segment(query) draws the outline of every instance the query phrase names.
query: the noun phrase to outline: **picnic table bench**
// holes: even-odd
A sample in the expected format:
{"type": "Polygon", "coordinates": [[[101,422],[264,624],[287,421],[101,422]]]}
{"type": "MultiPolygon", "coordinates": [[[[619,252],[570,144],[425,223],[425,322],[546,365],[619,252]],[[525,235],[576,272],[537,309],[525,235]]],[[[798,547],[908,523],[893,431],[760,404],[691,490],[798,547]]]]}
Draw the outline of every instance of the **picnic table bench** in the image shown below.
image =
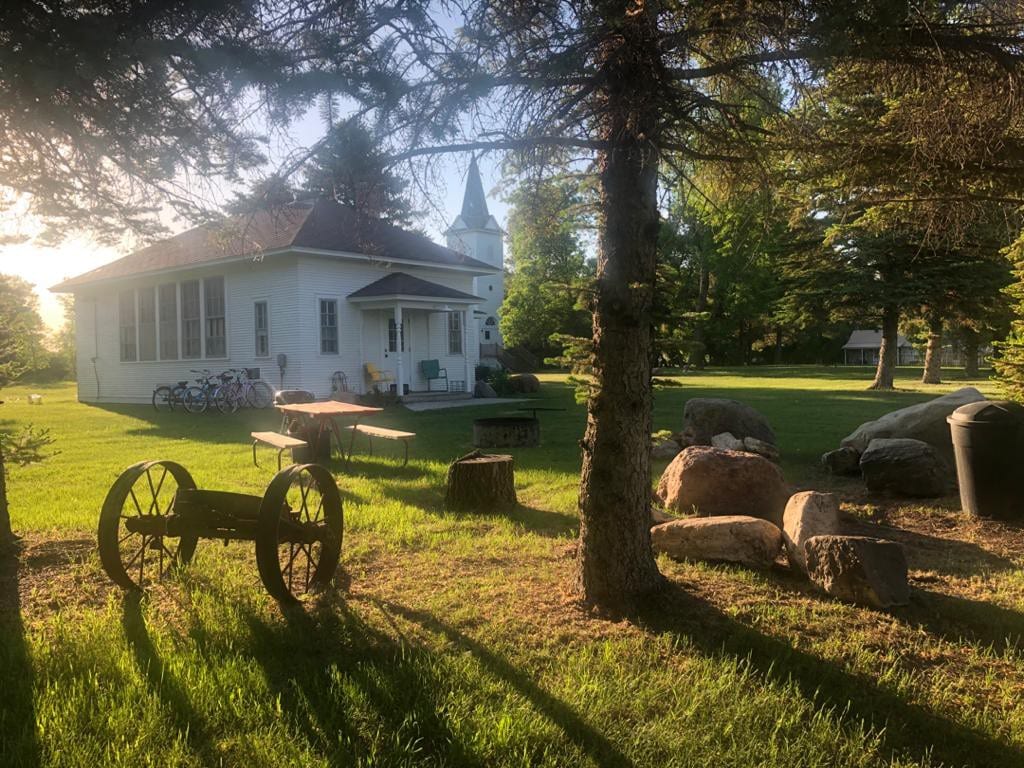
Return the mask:
{"type": "Polygon", "coordinates": [[[254,465],[259,466],[257,461],[256,450],[258,444],[263,443],[278,449],[277,457],[278,471],[281,471],[281,458],[284,451],[290,449],[308,446],[308,442],[294,437],[276,432],[266,431],[259,431],[250,433],[253,440],[252,447],[254,465]]]}
{"type": "MultiPolygon", "coordinates": [[[[369,454],[373,456],[372,441],[374,437],[382,439],[403,441],[404,446],[404,456],[403,467],[408,464],[409,440],[413,439],[416,435],[415,433],[385,428],[362,424],[355,424],[344,427],[346,429],[351,430],[353,439],[356,432],[367,436],[369,447],[369,454]]],[[[352,451],[350,442],[349,460],[350,462],[352,451]]]]}

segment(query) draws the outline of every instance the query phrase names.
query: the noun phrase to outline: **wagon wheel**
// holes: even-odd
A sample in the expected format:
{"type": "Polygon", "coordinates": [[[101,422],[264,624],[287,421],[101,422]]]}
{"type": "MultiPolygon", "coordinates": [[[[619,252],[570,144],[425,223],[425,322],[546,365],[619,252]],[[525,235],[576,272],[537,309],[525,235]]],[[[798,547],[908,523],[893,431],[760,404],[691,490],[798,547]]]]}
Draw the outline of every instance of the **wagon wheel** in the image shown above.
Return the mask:
{"type": "Polygon", "coordinates": [[[141,589],[151,582],[160,579],[176,566],[191,561],[197,542],[197,535],[174,537],[166,532],[167,517],[172,510],[178,489],[196,489],[196,484],[188,471],[176,462],[159,461],[143,461],[126,469],[115,482],[108,493],[102,507],[98,529],[98,546],[103,569],[114,582],[125,589],[141,589]]]}
{"type": "Polygon", "coordinates": [[[343,514],[341,498],[333,477],[324,467],[314,464],[288,466],[275,476],[268,487],[261,504],[255,544],[258,569],[265,588],[276,599],[282,602],[293,602],[306,593],[320,591],[329,585],[339,563],[343,532],[343,514]]]}

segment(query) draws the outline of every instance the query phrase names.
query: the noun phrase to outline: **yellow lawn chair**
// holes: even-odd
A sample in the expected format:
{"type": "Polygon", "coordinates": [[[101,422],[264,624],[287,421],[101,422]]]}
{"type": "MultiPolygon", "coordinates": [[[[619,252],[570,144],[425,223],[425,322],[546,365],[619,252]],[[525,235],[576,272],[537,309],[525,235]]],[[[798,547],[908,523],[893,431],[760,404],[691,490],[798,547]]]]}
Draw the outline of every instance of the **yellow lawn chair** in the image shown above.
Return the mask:
{"type": "Polygon", "coordinates": [[[387,371],[381,371],[374,363],[365,363],[364,366],[367,378],[372,388],[377,391],[381,391],[380,385],[384,385],[384,391],[388,391],[391,384],[396,383],[392,373],[387,371]]]}

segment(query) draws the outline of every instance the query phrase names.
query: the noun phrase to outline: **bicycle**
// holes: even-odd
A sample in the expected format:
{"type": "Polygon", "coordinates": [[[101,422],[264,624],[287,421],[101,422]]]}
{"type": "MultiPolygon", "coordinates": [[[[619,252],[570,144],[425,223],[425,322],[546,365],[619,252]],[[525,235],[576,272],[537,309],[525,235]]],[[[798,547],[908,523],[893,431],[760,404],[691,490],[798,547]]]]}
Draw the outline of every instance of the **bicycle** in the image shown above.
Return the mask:
{"type": "Polygon", "coordinates": [[[216,408],[222,413],[233,413],[246,404],[245,399],[245,392],[241,378],[241,372],[237,369],[231,369],[215,377],[220,379],[220,385],[216,386],[212,394],[213,402],[216,408]]]}
{"type": "Polygon", "coordinates": [[[252,408],[263,409],[272,406],[274,391],[264,380],[250,378],[247,369],[238,369],[239,382],[243,388],[244,392],[245,405],[252,408]]]}
{"type": "Polygon", "coordinates": [[[209,369],[196,370],[191,368],[191,372],[200,375],[195,380],[196,384],[187,387],[183,396],[183,404],[186,411],[193,414],[204,413],[210,405],[216,386],[213,382],[215,377],[209,369]]]}
{"type": "Polygon", "coordinates": [[[155,388],[152,394],[152,404],[155,410],[160,411],[165,410],[172,413],[176,405],[183,406],[185,393],[188,388],[188,381],[179,381],[174,385],[160,385],[155,388]]]}

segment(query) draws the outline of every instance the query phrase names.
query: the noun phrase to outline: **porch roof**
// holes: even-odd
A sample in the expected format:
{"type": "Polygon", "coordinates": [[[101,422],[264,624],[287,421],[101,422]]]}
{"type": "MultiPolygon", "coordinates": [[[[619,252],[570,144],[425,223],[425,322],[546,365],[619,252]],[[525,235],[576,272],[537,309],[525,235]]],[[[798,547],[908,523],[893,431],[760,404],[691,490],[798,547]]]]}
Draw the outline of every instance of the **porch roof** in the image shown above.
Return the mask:
{"type": "Polygon", "coordinates": [[[478,303],[484,300],[480,297],[400,272],[394,272],[348,295],[351,301],[408,298],[419,299],[433,299],[463,303],[478,303]]]}

